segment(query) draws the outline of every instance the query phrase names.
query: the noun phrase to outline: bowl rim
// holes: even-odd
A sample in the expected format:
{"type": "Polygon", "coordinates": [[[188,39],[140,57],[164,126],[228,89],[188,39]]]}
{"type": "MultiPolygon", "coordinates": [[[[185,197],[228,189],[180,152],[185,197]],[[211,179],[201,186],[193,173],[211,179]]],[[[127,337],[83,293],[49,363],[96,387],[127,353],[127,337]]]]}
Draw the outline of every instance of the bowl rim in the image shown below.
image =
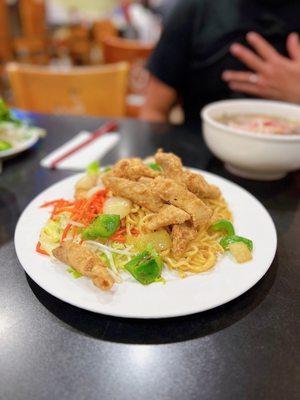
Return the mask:
{"type": "MultiPolygon", "coordinates": [[[[242,103],[247,105],[247,103],[252,105],[255,103],[259,105],[281,106],[286,108],[294,109],[299,111],[299,118],[300,116],[300,105],[296,104],[270,100],[250,99],[231,99],[227,100],[222,100],[210,103],[203,108],[200,113],[203,122],[207,122],[208,123],[216,128],[221,129],[229,133],[234,134],[239,136],[248,137],[254,139],[262,139],[266,141],[293,142],[300,142],[300,135],[280,135],[269,133],[268,134],[264,133],[251,132],[246,130],[229,127],[222,123],[217,121],[210,116],[209,113],[211,110],[220,108],[224,105],[232,104],[233,105],[242,103]]],[[[300,117],[299,120],[300,123],[300,117]]]]}

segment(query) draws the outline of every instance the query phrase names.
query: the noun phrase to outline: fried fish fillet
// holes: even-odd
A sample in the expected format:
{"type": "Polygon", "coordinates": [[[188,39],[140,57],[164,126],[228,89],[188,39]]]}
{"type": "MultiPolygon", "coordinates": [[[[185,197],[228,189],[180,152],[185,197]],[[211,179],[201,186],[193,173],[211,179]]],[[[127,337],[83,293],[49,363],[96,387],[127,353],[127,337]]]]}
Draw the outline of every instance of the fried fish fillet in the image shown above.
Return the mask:
{"type": "Polygon", "coordinates": [[[179,157],[172,153],[166,153],[161,149],[159,149],[156,154],[155,157],[156,163],[162,167],[163,173],[164,176],[173,179],[177,181],[181,181],[182,179],[183,172],[183,168],[181,160],[179,157]]]}
{"type": "Polygon", "coordinates": [[[145,228],[148,230],[153,231],[163,227],[176,224],[180,224],[190,219],[191,219],[190,215],[184,211],[172,205],[165,205],[155,214],[150,216],[150,217],[145,223],[145,228]]]}
{"type": "Polygon", "coordinates": [[[144,176],[145,177],[153,178],[159,175],[159,172],[155,171],[147,166],[140,158],[132,158],[130,159],[123,159],[116,163],[109,174],[111,176],[115,176],[120,178],[124,178],[135,181],[144,176]]]}
{"type": "Polygon", "coordinates": [[[217,198],[220,196],[220,192],[218,188],[213,185],[211,185],[206,181],[204,177],[200,175],[187,170],[183,170],[181,159],[173,153],[165,153],[160,149],[156,152],[155,158],[156,162],[162,167],[164,176],[173,179],[179,183],[184,183],[190,191],[200,198],[217,198]]]}
{"type": "Polygon", "coordinates": [[[203,176],[200,175],[187,170],[185,170],[182,177],[183,181],[189,190],[197,196],[197,197],[202,198],[206,198],[215,199],[219,197],[220,195],[220,189],[215,186],[208,183],[203,176]]]}
{"type": "Polygon", "coordinates": [[[206,206],[204,202],[191,192],[183,185],[178,183],[171,179],[159,176],[153,180],[151,187],[156,194],[160,196],[161,199],[183,210],[189,214],[192,218],[193,223],[195,227],[202,227],[206,226],[209,222],[212,215],[212,212],[210,208],[206,206]]]}
{"type": "Polygon", "coordinates": [[[196,228],[192,225],[190,221],[188,221],[184,223],[179,225],[174,225],[172,229],[172,249],[173,253],[176,257],[180,257],[186,250],[189,243],[197,237],[197,232],[196,228]]]}
{"type": "Polygon", "coordinates": [[[144,183],[132,181],[127,179],[111,176],[104,176],[103,181],[104,185],[112,191],[114,195],[120,196],[130,200],[137,204],[150,210],[150,211],[157,212],[164,204],[160,197],[156,193],[152,191],[150,187],[144,183]]]}
{"type": "Polygon", "coordinates": [[[101,261],[91,250],[84,246],[75,243],[69,242],[65,242],[57,248],[53,250],[53,254],[57,259],[73,268],[77,271],[86,276],[92,279],[93,283],[100,289],[105,291],[111,289],[114,283],[114,280],[109,273],[106,268],[101,261]]]}

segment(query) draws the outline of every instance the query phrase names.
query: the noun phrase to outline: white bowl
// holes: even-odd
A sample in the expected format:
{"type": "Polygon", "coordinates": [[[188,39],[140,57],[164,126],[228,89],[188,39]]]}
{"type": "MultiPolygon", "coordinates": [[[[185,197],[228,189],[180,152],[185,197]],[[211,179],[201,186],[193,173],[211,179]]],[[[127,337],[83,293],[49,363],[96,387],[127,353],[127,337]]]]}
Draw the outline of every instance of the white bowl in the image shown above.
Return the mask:
{"type": "Polygon", "coordinates": [[[203,131],[205,142],[213,154],[225,162],[225,167],[231,172],[239,176],[252,179],[263,180],[273,180],[282,178],[290,171],[300,169],[300,135],[280,135],[261,133],[254,133],[229,127],[215,120],[220,117],[225,113],[229,114],[244,113],[266,114],[289,119],[296,121],[300,119],[300,106],[290,104],[281,102],[260,100],[254,100],[230,100],[215,102],[204,107],[201,113],[203,125],[203,131]]]}

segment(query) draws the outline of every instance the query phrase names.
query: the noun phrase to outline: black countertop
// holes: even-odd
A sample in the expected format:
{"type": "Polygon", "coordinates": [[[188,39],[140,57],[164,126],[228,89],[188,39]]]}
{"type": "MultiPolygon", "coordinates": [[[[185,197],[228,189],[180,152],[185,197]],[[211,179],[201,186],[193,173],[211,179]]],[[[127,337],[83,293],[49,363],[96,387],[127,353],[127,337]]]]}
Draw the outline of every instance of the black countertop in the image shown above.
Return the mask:
{"type": "Polygon", "coordinates": [[[33,148],[16,158],[5,162],[0,179],[0,400],[67,399],[136,400],[160,399],[185,400],[298,399],[300,394],[300,345],[299,341],[300,281],[300,173],[293,173],[281,181],[269,183],[252,182],[231,176],[216,159],[211,156],[203,142],[200,132],[182,127],[177,128],[126,120],[121,120],[122,142],[104,158],[103,164],[113,162],[122,157],[150,155],[160,146],[181,156],[185,165],[206,169],[232,180],[244,187],[257,197],[269,211],[276,224],[279,240],[277,255],[269,271],[257,285],[239,298],[219,308],[187,317],[162,320],[133,320],[102,316],[73,307],[53,297],[37,286],[24,272],[16,258],[13,241],[13,234],[18,217],[27,204],[41,191],[72,172],[43,169],[38,164],[43,157],[82,129],[96,129],[102,120],[93,118],[35,115],[35,123],[47,129],[48,135],[33,148]]]}

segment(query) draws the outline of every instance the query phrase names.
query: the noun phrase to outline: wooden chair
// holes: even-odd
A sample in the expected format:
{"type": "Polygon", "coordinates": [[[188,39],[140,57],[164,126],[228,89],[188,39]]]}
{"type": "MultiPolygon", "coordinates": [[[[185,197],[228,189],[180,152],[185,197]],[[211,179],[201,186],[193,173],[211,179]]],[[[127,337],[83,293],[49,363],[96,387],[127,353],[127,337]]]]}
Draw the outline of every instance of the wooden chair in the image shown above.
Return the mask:
{"type": "Polygon", "coordinates": [[[10,31],[9,24],[8,7],[6,3],[6,0],[0,0],[0,63],[5,62],[10,60],[12,56],[11,33],[10,31]]]}
{"type": "Polygon", "coordinates": [[[8,11],[8,6],[6,2],[6,0],[0,0],[0,36],[2,37],[6,37],[10,36],[9,20],[8,11]]]}
{"type": "Polygon", "coordinates": [[[71,60],[72,58],[73,65],[90,65],[91,48],[92,42],[90,36],[90,30],[86,27],[78,25],[71,27],[70,32],[70,45],[69,49],[71,60]]]}
{"type": "Polygon", "coordinates": [[[92,45],[90,41],[91,40],[81,39],[80,40],[72,41],[71,45],[69,49],[69,52],[72,62],[73,65],[89,65],[91,61],[91,53],[92,45]]]}
{"type": "Polygon", "coordinates": [[[5,73],[5,63],[12,60],[12,47],[11,34],[9,25],[9,21],[8,6],[5,0],[0,0],[0,96],[4,96],[7,90],[6,80],[5,73]]]}
{"type": "Polygon", "coordinates": [[[15,56],[15,60],[18,62],[35,64],[40,65],[46,65],[49,61],[49,54],[47,37],[46,18],[46,8],[44,0],[19,0],[19,12],[22,31],[22,36],[18,37],[13,40],[13,48],[15,56]]]}
{"type": "Polygon", "coordinates": [[[154,47],[152,44],[146,44],[139,42],[141,41],[124,39],[119,37],[113,37],[105,36],[102,41],[103,45],[104,59],[106,63],[111,63],[123,61],[129,62],[130,64],[134,64],[138,60],[146,61],[150,55],[154,47]]]}
{"type": "Polygon", "coordinates": [[[50,40],[51,44],[51,52],[53,56],[57,58],[61,58],[61,56],[65,56],[69,57],[73,65],[90,65],[91,61],[91,57],[92,41],[90,37],[90,33],[89,29],[83,26],[78,25],[75,26],[60,28],[53,33],[50,40]]]}
{"type": "Polygon", "coordinates": [[[21,37],[13,39],[13,48],[16,61],[20,63],[26,63],[40,65],[44,65],[48,64],[50,55],[49,47],[48,42],[45,38],[33,37],[26,37],[21,37]]]}
{"type": "Polygon", "coordinates": [[[104,37],[102,41],[103,54],[105,63],[111,63],[125,61],[130,64],[130,68],[128,85],[127,108],[127,115],[131,117],[137,117],[139,114],[141,106],[143,102],[144,94],[148,83],[149,75],[144,67],[154,47],[152,44],[144,44],[135,40],[129,40],[116,37],[104,37]]]}
{"type": "Polygon", "coordinates": [[[94,22],[92,29],[93,39],[94,37],[95,42],[100,44],[101,45],[102,45],[102,41],[107,37],[117,37],[118,35],[118,30],[110,19],[105,19],[94,22]]]}
{"type": "Polygon", "coordinates": [[[8,63],[7,70],[9,79],[14,95],[16,106],[23,109],[39,112],[62,114],[81,114],[109,116],[125,116],[125,99],[129,65],[126,63],[121,63],[98,67],[73,67],[61,69],[56,69],[49,67],[41,67],[12,63],[8,63]]]}
{"type": "Polygon", "coordinates": [[[37,37],[41,38],[46,36],[46,8],[44,0],[19,0],[19,8],[21,24],[22,28],[23,36],[32,37],[37,37]]]}

